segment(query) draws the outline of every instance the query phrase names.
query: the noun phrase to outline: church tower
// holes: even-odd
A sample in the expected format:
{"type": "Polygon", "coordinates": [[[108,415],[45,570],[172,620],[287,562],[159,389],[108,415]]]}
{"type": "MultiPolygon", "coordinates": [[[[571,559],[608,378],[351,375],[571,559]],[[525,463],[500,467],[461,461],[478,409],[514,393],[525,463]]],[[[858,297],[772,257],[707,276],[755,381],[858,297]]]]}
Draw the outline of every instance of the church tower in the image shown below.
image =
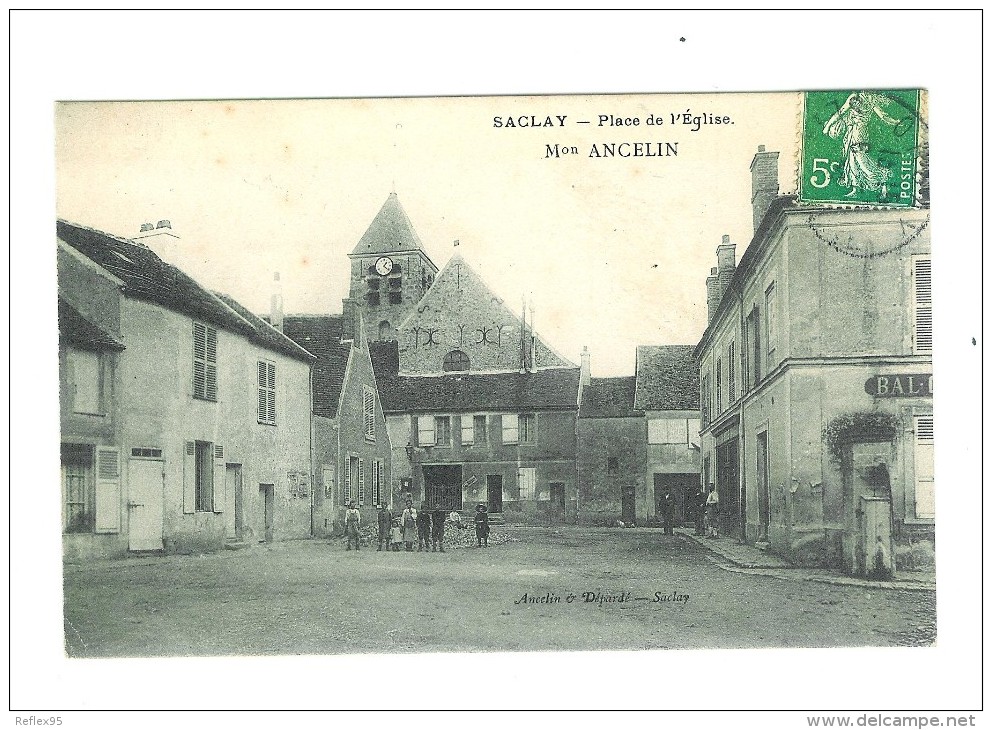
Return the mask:
{"type": "Polygon", "coordinates": [[[424,250],[421,241],[399,201],[396,193],[392,191],[349,257],[351,262],[351,274],[349,298],[344,301],[345,321],[353,320],[352,314],[360,313],[364,319],[366,335],[370,340],[395,340],[397,329],[431,285],[438,270],[424,250]]]}

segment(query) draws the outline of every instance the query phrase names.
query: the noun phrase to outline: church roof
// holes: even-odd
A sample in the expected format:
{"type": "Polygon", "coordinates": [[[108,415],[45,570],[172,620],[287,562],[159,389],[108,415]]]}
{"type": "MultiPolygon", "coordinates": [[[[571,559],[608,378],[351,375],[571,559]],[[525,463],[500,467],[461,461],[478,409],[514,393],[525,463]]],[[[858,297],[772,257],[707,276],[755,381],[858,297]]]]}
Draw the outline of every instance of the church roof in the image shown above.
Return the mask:
{"type": "Polygon", "coordinates": [[[352,255],[364,255],[423,250],[422,243],[405,211],[399,201],[396,192],[391,192],[352,252],[352,255]]]}
{"type": "Polygon", "coordinates": [[[694,345],[672,345],[668,346],[638,346],[636,352],[636,386],[634,408],[641,410],[695,410],[699,408],[699,370],[694,360],[694,345]]]}
{"type": "Polygon", "coordinates": [[[411,412],[447,412],[553,410],[576,410],[579,370],[573,367],[533,372],[516,372],[481,374],[456,374],[441,376],[408,376],[376,377],[384,412],[388,413],[411,412]]]}

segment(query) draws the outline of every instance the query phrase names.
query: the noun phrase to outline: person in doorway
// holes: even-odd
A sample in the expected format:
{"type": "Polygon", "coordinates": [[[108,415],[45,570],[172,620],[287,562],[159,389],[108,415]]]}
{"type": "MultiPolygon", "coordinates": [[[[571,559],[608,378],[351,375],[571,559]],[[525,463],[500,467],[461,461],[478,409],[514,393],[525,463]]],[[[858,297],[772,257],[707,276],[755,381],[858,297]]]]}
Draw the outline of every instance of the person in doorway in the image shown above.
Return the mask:
{"type": "Polygon", "coordinates": [[[707,537],[712,539],[718,537],[719,529],[718,525],[720,508],[719,497],[712,483],[709,487],[709,493],[706,499],[705,506],[705,515],[707,531],[707,537]]]}
{"type": "Polygon", "coordinates": [[[406,551],[413,552],[413,544],[417,539],[417,522],[418,512],[413,506],[412,500],[408,500],[402,514],[403,539],[406,551]]]}
{"type": "Polygon", "coordinates": [[[446,514],[444,510],[437,510],[432,513],[432,552],[445,552],[444,547],[444,532],[445,528],[446,514]]]}
{"type": "Polygon", "coordinates": [[[697,485],[692,497],[692,507],[695,526],[695,535],[700,536],[705,535],[705,520],[706,496],[700,486],[697,485]]]}
{"type": "Polygon", "coordinates": [[[385,504],[380,504],[377,515],[378,537],[378,544],[377,551],[381,551],[385,548],[388,552],[390,539],[390,531],[392,520],[392,516],[385,504]]]}
{"type": "Polygon", "coordinates": [[[426,550],[430,550],[431,515],[426,508],[426,503],[422,502],[417,514],[418,552],[426,550]]]}
{"type": "Polygon", "coordinates": [[[659,505],[663,521],[665,535],[673,535],[674,519],[674,498],[669,487],[665,486],[659,498],[659,505]]]}
{"type": "Polygon", "coordinates": [[[354,501],[350,501],[345,516],[345,529],[347,541],[347,545],[346,550],[352,550],[352,542],[356,551],[360,549],[360,537],[359,530],[361,519],[360,513],[356,506],[354,501]]]}
{"type": "Polygon", "coordinates": [[[488,547],[489,524],[487,508],[485,504],[480,503],[477,507],[474,518],[474,522],[476,530],[477,542],[477,547],[488,547]]]}

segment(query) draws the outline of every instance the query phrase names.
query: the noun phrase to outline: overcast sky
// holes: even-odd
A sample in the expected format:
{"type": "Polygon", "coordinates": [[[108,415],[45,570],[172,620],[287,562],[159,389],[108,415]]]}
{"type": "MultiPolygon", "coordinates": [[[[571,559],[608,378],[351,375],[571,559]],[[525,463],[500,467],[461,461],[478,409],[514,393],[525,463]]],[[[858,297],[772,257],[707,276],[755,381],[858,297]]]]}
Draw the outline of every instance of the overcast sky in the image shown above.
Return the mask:
{"type": "Polygon", "coordinates": [[[459,252],[516,312],[524,295],[534,303],[537,329],[556,350],[576,362],[584,344],[590,347],[595,376],[632,374],[637,344],[695,344],[706,326],[705,279],[723,234],[729,234],[741,255],[752,234],[749,165],[759,143],[779,152],[782,192],[793,191],[799,93],[764,94],[419,98],[346,100],[95,103],[60,103],[56,112],[58,216],[127,238],[137,234],[141,223],[169,219],[180,238],[178,259],[185,270],[210,288],[227,292],[256,312],[267,311],[273,271],[281,272],[287,313],[338,313],[349,282],[347,257],[393,188],[435,263],[443,268],[459,239],[459,252]],[[623,142],[672,143],[678,155],[590,159],[592,144],[623,142]],[[728,116],[733,124],[672,124],[672,114],[728,116]],[[599,126],[600,114],[640,121],[639,126],[599,126]],[[579,154],[547,158],[548,144],[578,148],[579,154]],[[507,127],[522,116],[542,124],[550,116],[553,127],[507,127]],[[665,123],[647,125],[650,116],[665,123]]]}

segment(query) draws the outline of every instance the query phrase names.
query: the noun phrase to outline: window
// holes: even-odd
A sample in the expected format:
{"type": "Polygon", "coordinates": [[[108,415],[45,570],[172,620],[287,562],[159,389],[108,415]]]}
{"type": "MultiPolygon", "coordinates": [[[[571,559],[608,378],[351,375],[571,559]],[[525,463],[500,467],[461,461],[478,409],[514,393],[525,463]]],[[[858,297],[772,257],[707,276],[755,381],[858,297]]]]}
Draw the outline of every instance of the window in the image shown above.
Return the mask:
{"type": "Polygon", "coordinates": [[[417,444],[421,446],[435,446],[435,441],[434,418],[430,416],[422,416],[416,418],[417,439],[417,444]]]}
{"type": "Polygon", "coordinates": [[[397,304],[402,303],[402,291],[389,291],[389,304],[397,304]]]}
{"type": "Polygon", "coordinates": [[[335,470],[333,465],[324,465],[322,468],[322,481],[324,489],[324,496],[326,501],[329,501],[330,505],[333,506],[334,492],[334,474],[335,470]]]}
{"type": "Polygon", "coordinates": [[[217,401],[217,330],[202,324],[193,322],[193,398],[217,401]]]}
{"type": "Polygon", "coordinates": [[[769,369],[773,366],[772,355],[776,349],[777,329],[776,297],[775,284],[773,281],[766,290],[765,295],[765,338],[768,357],[767,363],[769,369]]]}
{"type": "Polygon", "coordinates": [[[700,386],[700,395],[701,419],[703,427],[709,426],[710,420],[710,377],[708,372],[702,376],[700,386]]]}
{"type": "Polygon", "coordinates": [[[435,419],[436,445],[440,446],[451,446],[451,418],[448,416],[437,416],[435,419]]]}
{"type": "Polygon", "coordinates": [[[209,442],[195,441],[195,478],[196,496],[195,507],[196,511],[213,511],[214,472],[213,465],[213,444],[209,442]]]}
{"type": "Polygon", "coordinates": [[[722,389],[722,361],[717,358],[715,373],[715,394],[716,402],[715,415],[719,415],[723,412],[722,389]]]}
{"type": "Polygon", "coordinates": [[[933,427],[933,416],[915,416],[914,420],[915,442],[914,456],[915,470],[915,518],[933,519],[935,515],[934,474],[933,457],[934,450],[933,427]]]}
{"type": "Polygon", "coordinates": [[[380,295],[378,291],[370,291],[366,296],[369,305],[376,306],[380,304],[380,295]]]}
{"type": "Polygon", "coordinates": [[[72,409],[75,413],[92,414],[104,414],[103,402],[104,358],[100,353],[71,349],[67,351],[72,379],[72,409]]]}
{"type": "Polygon", "coordinates": [[[531,500],[535,498],[536,475],[536,468],[518,468],[519,500],[531,500]]]}
{"type": "Polygon", "coordinates": [[[183,467],[183,511],[187,514],[198,512],[221,512],[226,508],[224,447],[210,442],[200,441],[187,441],[185,445],[183,467]]]}
{"type": "Polygon", "coordinates": [[[377,506],[380,504],[381,494],[382,469],[383,465],[380,460],[374,460],[372,463],[372,490],[371,494],[372,504],[377,506]]]}
{"type": "Polygon", "coordinates": [[[914,295],[913,302],[913,353],[927,353],[932,351],[932,310],[931,287],[931,259],[927,257],[914,257],[912,274],[914,295]]]}
{"type": "Polygon", "coordinates": [[[750,346],[748,355],[744,362],[749,363],[749,370],[747,376],[747,382],[751,388],[755,387],[761,378],[761,371],[762,353],[760,339],[760,316],[758,307],[754,306],[747,319],[747,335],[750,339],[749,342],[750,346]]]}
{"type": "Polygon", "coordinates": [[[728,365],[728,377],[727,381],[728,399],[728,405],[733,404],[736,399],[735,363],[736,355],[736,345],[735,341],[731,341],[728,347],[727,361],[728,365]]]}
{"type": "Polygon", "coordinates": [[[390,341],[396,339],[394,331],[389,321],[384,320],[379,323],[378,330],[378,339],[381,341],[390,341]]]}
{"type": "Polygon", "coordinates": [[[534,443],[536,440],[536,418],[535,414],[520,414],[518,417],[519,441],[522,443],[534,443]]]}
{"type": "Polygon", "coordinates": [[[608,457],[607,462],[607,471],[609,476],[617,476],[619,473],[619,461],[617,457],[608,457]]]}
{"type": "Polygon", "coordinates": [[[483,444],[487,442],[487,417],[484,415],[477,415],[473,417],[474,427],[474,436],[476,444],[483,444]]]}
{"type": "Polygon", "coordinates": [[[474,417],[470,415],[462,415],[460,418],[460,423],[461,441],[462,445],[469,446],[473,444],[474,440],[474,417]]]}
{"type": "Polygon", "coordinates": [[[61,444],[61,461],[64,508],[63,521],[63,531],[67,533],[92,532],[95,524],[95,503],[93,477],[93,446],[70,444],[61,444]]]}
{"type": "Polygon", "coordinates": [[[363,413],[364,435],[366,441],[375,442],[376,438],[375,417],[375,393],[374,389],[368,386],[363,386],[363,413]]]}
{"type": "Polygon", "coordinates": [[[276,371],[275,364],[267,361],[258,361],[257,365],[258,385],[258,423],[275,425],[276,419],[276,396],[275,375],[276,371]]]}
{"type": "Polygon", "coordinates": [[[470,368],[470,360],[467,354],[460,350],[454,350],[445,355],[443,361],[443,371],[468,371],[470,368]]]}
{"type": "Polygon", "coordinates": [[[518,425],[518,416],[515,414],[506,414],[502,416],[502,442],[505,444],[514,444],[518,443],[518,436],[519,432],[518,425]]]}

